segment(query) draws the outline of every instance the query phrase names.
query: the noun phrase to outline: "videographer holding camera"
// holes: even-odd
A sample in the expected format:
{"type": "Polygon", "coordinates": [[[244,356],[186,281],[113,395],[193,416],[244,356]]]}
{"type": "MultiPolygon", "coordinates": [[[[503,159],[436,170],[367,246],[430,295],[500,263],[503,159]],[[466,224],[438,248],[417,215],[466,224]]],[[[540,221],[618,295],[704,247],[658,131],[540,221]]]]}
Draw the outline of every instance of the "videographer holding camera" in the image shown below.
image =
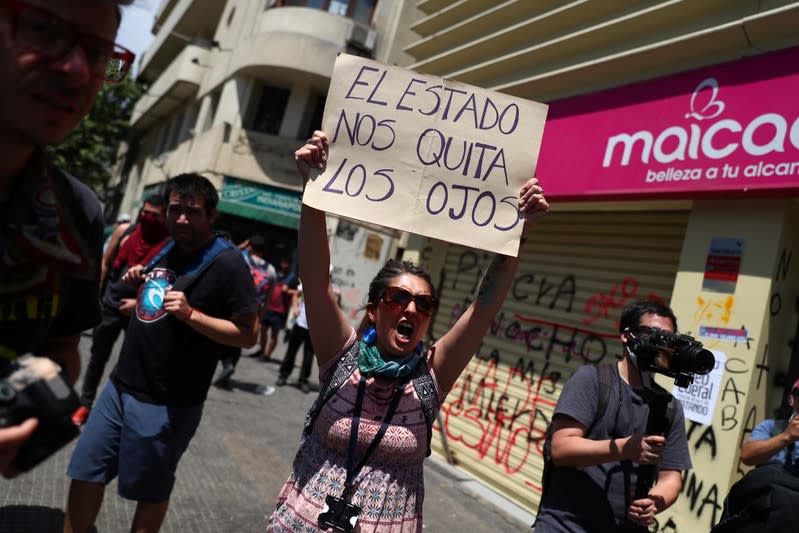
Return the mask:
{"type": "Polygon", "coordinates": [[[63,410],[74,410],[76,397],[68,384],[75,381],[80,371],[79,334],[99,321],[99,262],[102,246],[103,212],[96,195],[86,185],[50,164],[44,148],[62,141],[88,113],[104,80],[117,81],[125,76],[134,55],[113,43],[121,16],[118,4],[130,4],[133,0],[0,0],[0,195],[0,384],[0,473],[8,478],[37,464],[78,433],[65,425],[63,432],[54,426],[64,422],[63,410]],[[32,357],[16,358],[31,353],[48,357],[59,365],[32,357]]]}
{"type": "Polygon", "coordinates": [[[656,515],[675,503],[681,489],[681,471],[691,467],[685,431],[683,410],[679,402],[651,379],[650,372],[655,371],[677,378],[681,383],[692,380],[691,373],[707,373],[713,368],[713,355],[690,337],[675,335],[677,320],[671,308],[654,301],[639,301],[624,308],[620,320],[620,329],[624,355],[618,362],[607,365],[586,365],[578,369],[565,385],[557,403],[549,433],[551,440],[551,464],[545,467],[544,489],[535,526],[536,533],[554,532],[645,531],[656,515]]]}

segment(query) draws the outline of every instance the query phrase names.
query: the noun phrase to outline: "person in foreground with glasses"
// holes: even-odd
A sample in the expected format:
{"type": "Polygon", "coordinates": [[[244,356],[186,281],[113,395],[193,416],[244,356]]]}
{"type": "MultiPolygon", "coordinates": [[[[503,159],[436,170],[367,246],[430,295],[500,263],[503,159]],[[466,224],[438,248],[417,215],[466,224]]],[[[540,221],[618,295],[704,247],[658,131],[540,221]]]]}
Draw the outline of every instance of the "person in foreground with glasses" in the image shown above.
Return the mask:
{"type": "MultiPolygon", "coordinates": [[[[320,394],[306,419],[304,438],[294,462],[293,471],[280,492],[266,531],[354,531],[387,531],[421,531],[424,489],[423,461],[429,451],[432,421],[445,396],[468,363],[501,306],[519,264],[516,257],[496,256],[486,273],[472,303],[451,329],[428,349],[422,343],[439,304],[429,273],[409,262],[390,260],[369,284],[366,308],[369,327],[359,339],[337,304],[328,273],[330,257],[324,211],[302,205],[298,254],[309,330],[319,366],[320,394]]],[[[519,212],[525,218],[522,243],[531,226],[550,209],[537,179],[532,178],[520,189],[519,212]]],[[[329,140],[324,132],[318,131],[294,154],[298,169],[306,181],[311,169],[323,169],[326,163],[329,140]]]]}
{"type": "MultiPolygon", "coordinates": [[[[125,76],[134,54],[113,43],[121,17],[120,4],[130,4],[131,0],[0,0],[0,177],[0,362],[0,375],[11,360],[28,353],[46,356],[59,363],[68,382],[74,383],[80,371],[79,333],[99,322],[99,269],[102,246],[103,211],[95,194],[75,178],[49,165],[44,148],[63,140],[87,114],[105,78],[115,82],[125,76]]],[[[0,473],[8,477],[17,472],[10,466],[20,446],[36,432],[37,420],[29,419],[19,425],[0,429],[0,473]]]]}

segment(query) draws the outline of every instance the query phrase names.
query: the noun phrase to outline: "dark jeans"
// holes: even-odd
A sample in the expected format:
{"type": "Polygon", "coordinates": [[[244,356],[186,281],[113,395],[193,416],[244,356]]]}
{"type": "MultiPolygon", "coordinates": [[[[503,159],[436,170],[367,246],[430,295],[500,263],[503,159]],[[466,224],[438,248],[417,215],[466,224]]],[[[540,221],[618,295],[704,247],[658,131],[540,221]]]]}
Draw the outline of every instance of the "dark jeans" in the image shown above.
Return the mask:
{"type": "Polygon", "coordinates": [[[117,310],[102,304],[102,315],[101,322],[94,329],[92,335],[92,345],[90,351],[90,359],[83,378],[80,401],[82,405],[91,408],[96,397],[99,384],[114,345],[121,332],[127,328],[129,317],[120,314],[117,310]]]}
{"type": "Polygon", "coordinates": [[[289,344],[285,355],[279,370],[280,377],[287,378],[291,373],[294,367],[296,356],[301,343],[304,345],[303,359],[299,379],[299,383],[307,383],[311,372],[311,366],[313,361],[314,353],[308,329],[295,324],[292,329],[289,340],[289,344]]]}
{"type": "Polygon", "coordinates": [[[242,349],[237,347],[230,347],[229,352],[220,359],[224,368],[235,368],[237,365],[242,353],[242,349]]]}

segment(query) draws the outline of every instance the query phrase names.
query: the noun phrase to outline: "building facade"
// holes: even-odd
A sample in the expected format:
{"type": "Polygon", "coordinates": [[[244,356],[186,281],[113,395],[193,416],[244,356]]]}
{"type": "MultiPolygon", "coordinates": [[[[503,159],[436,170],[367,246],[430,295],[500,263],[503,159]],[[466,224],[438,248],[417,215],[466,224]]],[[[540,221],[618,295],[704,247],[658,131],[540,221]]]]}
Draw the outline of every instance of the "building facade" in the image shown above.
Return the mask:
{"type": "MultiPolygon", "coordinates": [[[[543,439],[562,386],[580,364],[614,361],[621,355],[618,326],[619,311],[624,304],[643,297],[669,302],[679,318],[679,328],[715,352],[718,368],[686,389],[676,389],[686,409],[687,432],[694,468],[684,475],[681,499],[658,517],[657,531],[706,531],[719,520],[726,491],[745,471],[737,452],[755,424],[783,405],[787,386],[799,375],[797,266],[792,254],[799,249],[796,220],[799,189],[799,109],[792,96],[799,85],[799,35],[794,30],[799,19],[799,3],[790,1],[712,0],[702,2],[613,0],[509,2],[424,0],[414,4],[426,14],[410,28],[420,37],[403,49],[414,58],[407,68],[550,104],[536,172],[554,207],[521,252],[521,267],[506,302],[472,362],[444,403],[436,447],[463,469],[535,514],[540,497],[543,439]]],[[[442,303],[432,334],[440,336],[465,308],[490,258],[483,251],[426,241],[417,257],[439,274],[442,303]]],[[[672,391],[674,381],[658,375],[658,381],[672,391]]]]}
{"type": "MultiPolygon", "coordinates": [[[[144,195],[178,172],[198,171],[212,178],[221,192],[222,222],[242,236],[269,228],[268,238],[294,242],[300,195],[290,154],[320,120],[335,54],[345,51],[551,105],[536,172],[555,206],[522,250],[520,269],[507,301],[469,367],[448,396],[436,427],[433,450],[533,514],[540,498],[543,439],[562,385],[581,363],[614,361],[620,354],[618,315],[621,306],[640,297],[668,302],[678,315],[680,329],[715,351],[718,369],[682,391],[693,469],[685,474],[681,499],[658,517],[657,531],[703,532],[719,519],[726,490],[745,472],[737,452],[755,424],[782,405],[787,384],[799,375],[799,288],[797,282],[799,167],[799,110],[792,91],[799,88],[799,2],[783,0],[505,0],[336,1],[167,0],[158,12],[154,45],[142,59],[141,75],[152,84],[132,117],[135,136],[119,178],[126,191],[122,209],[132,212],[144,195]]],[[[428,266],[438,282],[442,304],[432,326],[432,338],[443,333],[466,307],[491,257],[482,251],[331,218],[331,246],[344,301],[350,301],[353,321],[364,296],[358,292],[386,256],[399,254],[428,266]]],[[[660,376],[657,381],[671,389],[673,382],[660,376]]]]}
{"type": "MultiPolygon", "coordinates": [[[[150,86],[133,110],[131,139],[121,155],[124,162],[117,173],[118,187],[125,190],[120,209],[134,213],[148,194],[160,192],[167,178],[185,172],[198,172],[211,179],[220,192],[218,227],[229,231],[236,242],[258,233],[267,240],[267,259],[277,264],[283,257],[291,258],[296,245],[302,187],[291,154],[319,126],[335,58],[339,51],[363,55],[388,63],[409,63],[409,57],[397,47],[391,53],[387,43],[410,33],[408,17],[418,13],[415,9],[403,11],[401,3],[372,0],[164,0],[156,13],[153,43],[140,60],[139,78],[150,86]]],[[[403,242],[397,232],[340,220],[331,217],[333,277],[348,302],[360,302],[371,274],[403,242]]],[[[360,316],[361,308],[354,303],[344,307],[354,323],[360,316]]]]}

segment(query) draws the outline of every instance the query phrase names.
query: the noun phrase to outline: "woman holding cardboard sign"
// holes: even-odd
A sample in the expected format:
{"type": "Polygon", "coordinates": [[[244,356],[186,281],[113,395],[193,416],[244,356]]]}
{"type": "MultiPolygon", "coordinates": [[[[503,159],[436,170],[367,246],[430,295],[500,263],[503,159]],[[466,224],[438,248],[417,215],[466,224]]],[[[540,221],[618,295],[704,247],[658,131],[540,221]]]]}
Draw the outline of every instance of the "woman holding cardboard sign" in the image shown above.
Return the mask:
{"type": "MultiPolygon", "coordinates": [[[[295,459],[293,472],[282,489],[267,531],[400,531],[421,531],[424,487],[422,463],[428,453],[432,422],[445,396],[468,363],[503,302],[517,269],[518,257],[496,256],[488,269],[472,303],[450,330],[426,351],[422,342],[439,303],[428,272],[410,263],[390,260],[370,283],[366,311],[370,326],[359,339],[339,308],[328,275],[329,254],[325,212],[302,205],[299,245],[300,278],[303,284],[309,328],[319,367],[321,393],[309,412],[300,449],[295,459]]],[[[536,177],[531,179],[520,190],[519,213],[525,217],[522,244],[531,225],[550,209],[536,177]]],[[[324,132],[318,131],[294,154],[300,172],[306,180],[312,168],[324,169],[330,140],[324,132]]]]}

